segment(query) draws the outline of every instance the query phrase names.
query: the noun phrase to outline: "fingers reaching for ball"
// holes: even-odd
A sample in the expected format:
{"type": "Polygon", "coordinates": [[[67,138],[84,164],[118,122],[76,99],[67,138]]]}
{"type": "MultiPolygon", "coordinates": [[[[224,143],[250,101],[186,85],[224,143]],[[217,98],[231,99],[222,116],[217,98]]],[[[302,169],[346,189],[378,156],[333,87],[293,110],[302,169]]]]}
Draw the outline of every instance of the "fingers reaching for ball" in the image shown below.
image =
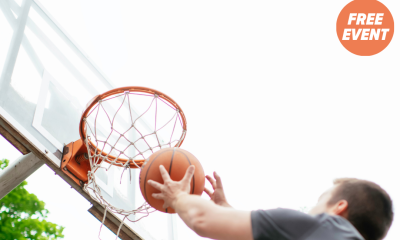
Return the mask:
{"type": "Polygon", "coordinates": [[[222,181],[219,175],[214,171],[214,177],[216,181],[214,182],[216,182],[216,186],[217,188],[221,188],[221,189],[223,188],[222,183],[222,181]]]}
{"type": "Polygon", "coordinates": [[[162,190],[163,184],[161,184],[152,180],[149,180],[148,183],[153,187],[160,191],[162,190]]]}
{"type": "Polygon", "coordinates": [[[205,186],[204,191],[208,196],[209,196],[212,201],[213,198],[213,192],[207,188],[205,186]]]}
{"type": "Polygon", "coordinates": [[[215,179],[214,179],[208,175],[207,174],[206,178],[210,183],[214,191],[209,190],[211,189],[205,188],[204,187],[204,192],[208,195],[213,202],[218,205],[227,207],[231,207],[228,203],[225,196],[223,188],[222,181],[219,175],[215,172],[213,173],[215,179]]]}
{"type": "Polygon", "coordinates": [[[164,195],[161,193],[153,193],[152,196],[157,199],[163,199],[164,195]]]}
{"type": "Polygon", "coordinates": [[[209,182],[214,190],[216,189],[216,182],[213,178],[208,175],[207,174],[206,178],[209,182]]]}
{"type": "Polygon", "coordinates": [[[171,179],[167,171],[163,165],[160,165],[159,167],[161,175],[164,181],[165,182],[169,180],[171,180],[171,179]]]}
{"type": "Polygon", "coordinates": [[[163,179],[164,184],[152,180],[148,180],[148,184],[157,189],[161,193],[152,193],[152,197],[156,199],[164,200],[163,208],[172,207],[173,202],[176,200],[177,196],[182,193],[189,194],[190,192],[190,183],[193,177],[195,171],[195,167],[196,166],[192,165],[188,167],[184,176],[181,181],[173,181],[170,177],[164,166],[160,165],[159,169],[163,179]]]}
{"type": "Polygon", "coordinates": [[[212,174],[214,175],[214,179],[208,175],[207,174],[206,178],[210,183],[212,186],[214,190],[218,188],[223,188],[222,181],[219,175],[215,172],[212,174]]]}
{"type": "Polygon", "coordinates": [[[187,170],[184,177],[184,178],[180,181],[186,184],[190,184],[190,182],[194,174],[195,170],[195,166],[193,165],[191,165],[187,170]]]}

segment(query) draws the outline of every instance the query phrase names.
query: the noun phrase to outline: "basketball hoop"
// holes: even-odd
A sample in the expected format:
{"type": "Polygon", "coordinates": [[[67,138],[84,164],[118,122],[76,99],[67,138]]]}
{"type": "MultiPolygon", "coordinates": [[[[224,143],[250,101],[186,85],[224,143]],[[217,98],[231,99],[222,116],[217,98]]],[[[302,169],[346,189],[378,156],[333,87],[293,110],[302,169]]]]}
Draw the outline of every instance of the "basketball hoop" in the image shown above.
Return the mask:
{"type": "MultiPolygon", "coordinates": [[[[145,202],[140,207],[133,209],[125,209],[115,205],[106,199],[99,185],[96,173],[101,169],[108,171],[112,168],[123,169],[120,178],[120,183],[131,180],[131,169],[140,169],[151,154],[163,148],[180,147],[185,137],[187,129],[185,116],[178,104],[164,93],[146,87],[124,87],[114,89],[94,97],[88,104],[82,115],[79,126],[80,139],[64,147],[61,169],[85,190],[92,198],[98,202],[107,210],[122,215],[124,219],[135,222],[147,216],[154,210],[145,202]],[[129,178],[124,177],[125,172],[129,172],[129,178]],[[134,220],[128,218],[132,215],[136,216],[134,220]]],[[[117,236],[123,223],[122,221],[117,236]]]]}

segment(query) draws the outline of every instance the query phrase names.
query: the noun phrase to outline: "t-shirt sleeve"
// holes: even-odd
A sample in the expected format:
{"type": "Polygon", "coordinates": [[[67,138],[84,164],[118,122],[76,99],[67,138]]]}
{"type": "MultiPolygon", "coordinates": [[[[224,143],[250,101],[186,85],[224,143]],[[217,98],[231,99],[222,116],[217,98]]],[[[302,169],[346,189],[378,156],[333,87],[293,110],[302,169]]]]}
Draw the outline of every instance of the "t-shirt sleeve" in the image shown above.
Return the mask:
{"type": "Polygon", "coordinates": [[[251,212],[251,221],[252,229],[254,240],[286,240],[297,239],[301,237],[318,223],[317,219],[307,214],[298,211],[287,209],[277,208],[279,209],[265,210],[259,210],[251,212]]]}

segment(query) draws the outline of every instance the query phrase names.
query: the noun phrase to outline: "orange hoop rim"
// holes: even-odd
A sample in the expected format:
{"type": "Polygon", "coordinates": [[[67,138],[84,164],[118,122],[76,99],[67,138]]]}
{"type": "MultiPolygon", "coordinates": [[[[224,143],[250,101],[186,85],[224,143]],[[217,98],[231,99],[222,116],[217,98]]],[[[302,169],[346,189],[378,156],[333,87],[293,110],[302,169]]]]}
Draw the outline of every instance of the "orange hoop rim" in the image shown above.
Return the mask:
{"type": "MultiPolygon", "coordinates": [[[[101,100],[103,100],[113,95],[122,94],[128,91],[129,92],[148,93],[146,94],[156,95],[166,101],[170,104],[174,106],[180,115],[182,120],[182,127],[184,131],[187,131],[187,122],[184,113],[180,107],[172,98],[165,94],[157,90],[145,87],[135,86],[127,86],[113,89],[106,92],[98,95],[91,99],[87,105],[85,110],[82,114],[80,121],[79,128],[80,137],[85,144],[86,142],[86,133],[87,135],[85,120],[93,107],[101,100]]],[[[135,163],[132,162],[128,164],[130,168],[137,168],[137,165],[141,166],[145,160],[144,159],[134,160],[130,160],[123,158],[118,158],[110,154],[104,152],[95,145],[92,141],[88,140],[89,146],[92,151],[100,151],[102,156],[108,156],[109,161],[105,160],[109,163],[116,161],[115,162],[125,165],[127,161],[134,161],[135,163]]],[[[184,133],[183,138],[173,147],[180,147],[182,144],[186,136],[184,133]]],[[[113,164],[116,166],[121,166],[117,165],[113,164]]]]}

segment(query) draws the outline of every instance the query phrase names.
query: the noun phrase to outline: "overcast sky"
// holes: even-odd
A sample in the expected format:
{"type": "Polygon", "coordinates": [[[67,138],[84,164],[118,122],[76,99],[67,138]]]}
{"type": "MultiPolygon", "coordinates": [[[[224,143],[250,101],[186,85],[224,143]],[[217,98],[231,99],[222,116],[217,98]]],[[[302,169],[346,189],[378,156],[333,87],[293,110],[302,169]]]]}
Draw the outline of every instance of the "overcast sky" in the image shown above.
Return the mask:
{"type": "MultiPolygon", "coordinates": [[[[342,0],[330,1],[187,1],[72,0],[65,1],[39,0],[78,44],[117,86],[145,86],[159,90],[171,96],[182,108],[188,120],[188,133],[182,147],[191,152],[200,160],[207,174],[217,171],[222,177],[228,201],[236,208],[246,210],[282,207],[295,209],[310,208],[315,204],[320,194],[332,185],[332,180],[341,177],[355,177],[374,181],[387,190],[396,206],[400,205],[399,175],[400,145],[400,42],[396,29],[392,42],[384,51],[374,56],[360,57],[352,54],[342,47],[336,35],[336,20],[340,11],[349,1],[342,0]]],[[[96,239],[100,223],[86,211],[91,206],[64,182],[45,166],[28,179],[28,189],[46,202],[50,215],[49,219],[66,227],[65,239],[88,239],[96,239]],[[61,186],[46,188],[46,181],[53,182],[51,186],[61,186]],[[62,198],[68,190],[69,199],[62,198]]],[[[0,145],[0,158],[15,159],[20,154],[1,138],[0,145]]],[[[395,208],[395,219],[386,240],[400,239],[400,219],[395,208]]],[[[393,0],[383,0],[397,23],[400,12],[400,2],[393,0]]],[[[183,223],[178,222],[179,240],[198,239],[183,223]]],[[[112,234],[105,231],[102,239],[113,239],[112,234]]],[[[146,226],[156,231],[158,226],[146,226]]]]}

